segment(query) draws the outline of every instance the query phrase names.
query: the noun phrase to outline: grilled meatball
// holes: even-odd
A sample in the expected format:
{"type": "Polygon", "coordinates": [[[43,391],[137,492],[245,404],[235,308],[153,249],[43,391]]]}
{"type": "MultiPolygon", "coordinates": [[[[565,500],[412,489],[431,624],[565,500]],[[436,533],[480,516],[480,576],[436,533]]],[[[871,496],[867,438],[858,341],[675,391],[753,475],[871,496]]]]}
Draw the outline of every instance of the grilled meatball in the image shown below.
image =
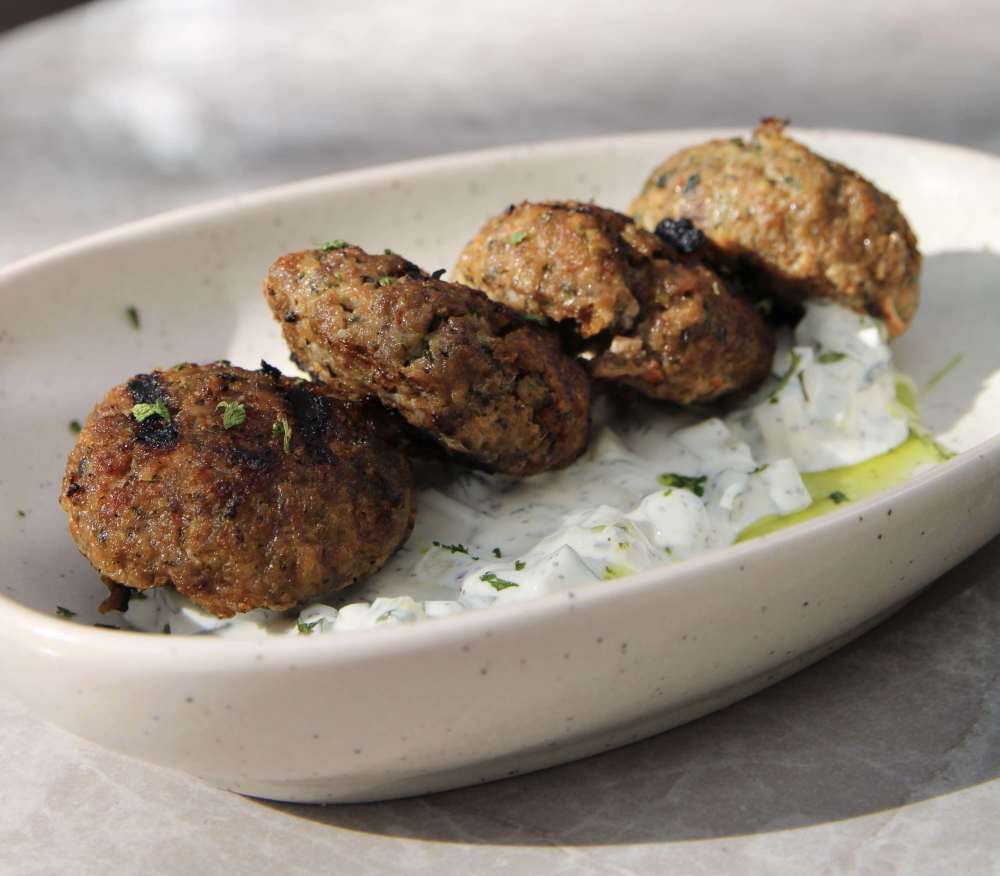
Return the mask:
{"type": "Polygon", "coordinates": [[[346,245],[283,255],[272,265],[263,290],[299,366],[327,382],[340,397],[359,400],[373,395],[452,452],[490,470],[517,475],[527,475],[569,465],[588,443],[589,382],[581,366],[561,351],[557,337],[476,291],[432,277],[395,254],[373,255],[346,245]]]}
{"type": "Polygon", "coordinates": [[[216,363],[141,374],[112,390],[91,414],[69,458],[61,498],[75,543],[101,574],[113,594],[102,608],[115,607],[121,585],[140,590],[170,584],[204,609],[222,618],[256,608],[285,609],[345,586],[381,567],[409,534],[414,523],[415,493],[409,463],[395,443],[398,433],[384,410],[340,401],[325,387],[284,377],[268,365],[260,373],[216,363]]]}
{"type": "Polygon", "coordinates": [[[632,290],[654,247],[628,217],[611,210],[577,202],[523,203],[489,220],[463,250],[452,273],[455,281],[482,290],[491,298],[528,315],[546,317],[555,321],[572,320],[578,333],[585,338],[609,329],[630,328],[640,309],[632,290]]]}
{"type": "Polygon", "coordinates": [[[459,279],[482,288],[489,296],[529,313],[553,319],[588,341],[593,376],[627,383],[650,397],[686,404],[710,401],[728,393],[750,390],[768,375],[773,349],[773,333],[749,302],[733,293],[726,281],[688,254],[690,239],[665,242],[620,213],[590,204],[571,202],[523,203],[490,220],[460,255],[454,272],[459,279]]]}
{"type": "Polygon", "coordinates": [[[651,397],[684,405],[709,402],[728,394],[752,390],[768,376],[774,352],[774,332],[747,300],[732,293],[723,279],[702,265],[658,258],[653,261],[649,279],[636,290],[641,304],[640,319],[631,332],[615,335],[608,346],[591,362],[594,377],[619,381],[651,397]]]}
{"type": "Polygon", "coordinates": [[[638,222],[651,231],[665,219],[690,218],[709,238],[720,264],[749,271],[758,290],[793,304],[807,298],[826,298],[883,319],[894,336],[903,332],[914,316],[918,303],[921,260],[916,238],[894,200],[852,170],[821,157],[784,134],[785,122],[766,118],[748,143],[740,139],[716,140],[681,151],[657,167],[629,209],[638,222]]]}

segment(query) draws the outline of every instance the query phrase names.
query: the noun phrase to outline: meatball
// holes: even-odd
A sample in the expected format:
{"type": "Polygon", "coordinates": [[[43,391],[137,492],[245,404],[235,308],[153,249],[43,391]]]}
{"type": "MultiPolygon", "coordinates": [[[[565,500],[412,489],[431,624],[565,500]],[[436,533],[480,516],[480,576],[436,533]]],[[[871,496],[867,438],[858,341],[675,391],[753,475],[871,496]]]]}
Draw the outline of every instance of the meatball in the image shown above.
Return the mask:
{"type": "Polygon", "coordinates": [[[774,332],[747,300],[732,293],[722,278],[700,264],[686,264],[660,258],[654,260],[650,280],[637,289],[641,303],[641,317],[631,333],[614,335],[609,344],[592,362],[592,374],[597,378],[619,381],[650,397],[685,405],[710,402],[730,393],[751,391],[769,375],[774,349],[774,332]]]}
{"type": "Polygon", "coordinates": [[[299,366],[330,385],[339,396],[357,400],[375,396],[449,451],[487,469],[515,475],[528,475],[569,465],[584,450],[588,439],[590,391],[585,369],[562,351],[556,336],[474,290],[432,277],[396,254],[373,255],[339,242],[320,249],[284,255],[271,266],[263,290],[299,366]]]}
{"type": "Polygon", "coordinates": [[[612,210],[574,202],[529,203],[525,202],[488,221],[462,252],[452,273],[455,281],[482,290],[494,300],[502,302],[527,315],[574,321],[576,331],[585,338],[609,329],[630,327],[638,314],[639,305],[632,290],[651,253],[650,243],[627,217],[612,210]]]}
{"type": "Polygon", "coordinates": [[[222,618],[257,608],[283,610],[345,586],[381,567],[409,534],[414,523],[415,491],[409,463],[395,442],[399,432],[383,409],[338,400],[327,387],[284,377],[268,365],[256,373],[222,363],[204,366],[188,365],[136,376],[111,390],[90,415],[68,460],[61,497],[73,539],[113,592],[102,608],[120,607],[121,586],[140,590],[170,584],[202,608],[222,618]]]}
{"type": "Polygon", "coordinates": [[[483,289],[489,296],[527,312],[555,320],[587,342],[593,376],[626,384],[651,397],[683,404],[707,402],[729,393],[751,390],[768,375],[774,348],[773,333],[749,301],[734,294],[725,280],[690,255],[697,242],[691,235],[667,242],[639,226],[627,216],[595,205],[571,202],[523,203],[490,220],[459,256],[455,276],[483,289]]]}
{"type": "Polygon", "coordinates": [[[916,238],[894,200],[849,168],[821,157],[784,134],[785,122],[766,118],[748,143],[739,138],[712,141],[679,152],[657,167],[629,209],[638,222],[651,231],[664,220],[691,219],[707,236],[719,265],[747,271],[759,291],[793,304],[808,298],[827,298],[884,320],[893,336],[902,333],[913,318],[918,304],[921,261],[916,238]]]}

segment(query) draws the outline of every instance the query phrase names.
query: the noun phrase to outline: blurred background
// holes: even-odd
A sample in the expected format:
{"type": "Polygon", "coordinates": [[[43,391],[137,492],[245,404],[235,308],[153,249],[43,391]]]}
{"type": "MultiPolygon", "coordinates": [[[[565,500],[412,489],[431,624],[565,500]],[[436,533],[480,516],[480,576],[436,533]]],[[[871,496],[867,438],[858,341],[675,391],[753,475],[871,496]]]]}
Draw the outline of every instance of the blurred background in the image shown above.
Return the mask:
{"type": "Polygon", "coordinates": [[[708,125],[749,126],[765,114],[788,116],[798,125],[856,128],[927,137],[1000,152],[1000,2],[885,0],[718,2],[523,0],[424,0],[420,2],[309,0],[100,0],[79,4],[61,0],[0,2],[0,264],[99,229],[181,205],[337,170],[454,150],[582,135],[708,125]]]}

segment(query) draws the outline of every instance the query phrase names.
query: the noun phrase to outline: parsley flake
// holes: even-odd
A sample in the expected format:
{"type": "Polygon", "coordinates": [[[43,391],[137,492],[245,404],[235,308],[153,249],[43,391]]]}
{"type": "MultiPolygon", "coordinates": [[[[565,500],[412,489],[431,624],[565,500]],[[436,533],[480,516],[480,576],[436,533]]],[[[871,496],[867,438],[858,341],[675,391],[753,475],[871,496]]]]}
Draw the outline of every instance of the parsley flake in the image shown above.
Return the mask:
{"type": "Polygon", "coordinates": [[[515,571],[522,571],[526,567],[526,563],[520,560],[516,560],[514,565],[515,571]]]}
{"type": "Polygon", "coordinates": [[[22,509],[17,509],[16,514],[16,515],[19,519],[23,519],[27,516],[26,512],[22,509]]]}
{"type": "Polygon", "coordinates": [[[216,410],[223,410],[223,423],[224,429],[228,430],[244,423],[246,419],[246,412],[245,407],[241,402],[235,401],[222,401],[217,404],[216,410]]]}
{"type": "Polygon", "coordinates": [[[66,618],[70,618],[75,617],[77,613],[69,609],[62,606],[56,606],[56,614],[60,617],[66,618]]]}
{"type": "Polygon", "coordinates": [[[125,315],[131,326],[135,330],[139,330],[141,327],[140,315],[138,309],[134,306],[130,306],[125,309],[125,315]]]}
{"type": "Polygon", "coordinates": [[[461,543],[453,544],[447,544],[436,541],[432,541],[432,544],[436,547],[446,550],[452,553],[461,553],[465,554],[474,560],[479,560],[479,556],[473,556],[465,546],[461,543]]]}
{"type": "Polygon", "coordinates": [[[132,406],[131,411],[132,416],[140,423],[153,416],[158,416],[167,423],[171,423],[171,417],[169,411],[162,399],[158,399],[155,403],[138,403],[132,406]]]}
{"type": "Polygon", "coordinates": [[[502,557],[501,549],[498,547],[494,547],[492,550],[493,555],[498,559],[502,557]]]}
{"type": "Polygon", "coordinates": [[[80,433],[82,429],[82,426],[79,420],[74,419],[69,422],[68,427],[70,432],[75,435],[80,433]]]}
{"type": "Polygon", "coordinates": [[[383,287],[391,285],[397,282],[397,278],[386,275],[380,276],[377,280],[377,285],[383,287]]]}
{"type": "Polygon", "coordinates": [[[487,572],[480,576],[480,580],[490,584],[497,592],[513,587],[519,587],[517,583],[505,579],[499,578],[494,572],[487,572]]]}
{"type": "Polygon", "coordinates": [[[837,490],[829,494],[829,498],[836,504],[840,504],[849,501],[849,497],[841,491],[837,490]]]}
{"type": "Polygon", "coordinates": [[[778,404],[778,397],[782,391],[787,385],[798,367],[801,360],[800,355],[794,350],[790,351],[791,363],[786,373],[781,377],[777,386],[769,398],[769,404],[778,404]]]}
{"type": "Polygon", "coordinates": [[[292,427],[285,415],[280,415],[272,425],[272,436],[277,437],[279,434],[282,438],[282,444],[284,453],[289,454],[292,436],[292,427]]]}
{"type": "Polygon", "coordinates": [[[686,194],[697,188],[701,181],[700,173],[694,173],[689,176],[686,181],[684,186],[683,193],[686,194]]]}
{"type": "Polygon", "coordinates": [[[675,473],[666,473],[659,475],[658,480],[659,484],[666,487],[674,487],[689,490],[699,497],[704,496],[704,485],[708,476],[691,477],[682,475],[675,473]]]}
{"type": "Polygon", "coordinates": [[[512,233],[510,237],[510,243],[513,245],[517,245],[523,242],[528,236],[529,232],[524,230],[512,233]]]}
{"type": "Polygon", "coordinates": [[[322,619],[321,618],[311,622],[304,622],[300,620],[297,621],[297,630],[300,634],[307,635],[312,634],[314,628],[320,624],[322,619]]]}
{"type": "Polygon", "coordinates": [[[846,358],[846,354],[836,351],[827,351],[822,353],[818,357],[818,362],[821,364],[829,364],[838,362],[846,358]]]}
{"type": "Polygon", "coordinates": [[[345,240],[339,239],[335,239],[325,243],[321,246],[321,250],[325,252],[342,249],[348,246],[348,244],[345,240]]]}

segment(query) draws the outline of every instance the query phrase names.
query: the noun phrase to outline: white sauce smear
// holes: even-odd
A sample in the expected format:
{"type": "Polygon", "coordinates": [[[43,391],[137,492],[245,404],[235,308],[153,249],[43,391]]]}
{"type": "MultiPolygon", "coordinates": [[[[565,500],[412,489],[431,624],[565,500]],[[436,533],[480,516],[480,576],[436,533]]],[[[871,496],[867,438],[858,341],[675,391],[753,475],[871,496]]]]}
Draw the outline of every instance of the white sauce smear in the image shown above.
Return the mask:
{"type": "Polygon", "coordinates": [[[734,412],[698,421],[664,406],[640,403],[626,420],[615,421],[607,404],[595,405],[592,441],[586,455],[567,469],[523,479],[456,469],[419,493],[415,532],[382,570],[327,604],[311,604],[293,615],[259,609],[227,620],[210,616],[171,588],[159,588],[132,599],[123,619],[132,628],[155,632],[251,637],[332,633],[400,624],[534,598],[672,563],[734,542],[742,531],[767,516],[792,514],[812,504],[800,473],[853,465],[889,451],[908,438],[908,417],[895,400],[895,381],[883,323],[828,302],[814,302],[796,328],[780,335],[769,381],[734,412]]]}

